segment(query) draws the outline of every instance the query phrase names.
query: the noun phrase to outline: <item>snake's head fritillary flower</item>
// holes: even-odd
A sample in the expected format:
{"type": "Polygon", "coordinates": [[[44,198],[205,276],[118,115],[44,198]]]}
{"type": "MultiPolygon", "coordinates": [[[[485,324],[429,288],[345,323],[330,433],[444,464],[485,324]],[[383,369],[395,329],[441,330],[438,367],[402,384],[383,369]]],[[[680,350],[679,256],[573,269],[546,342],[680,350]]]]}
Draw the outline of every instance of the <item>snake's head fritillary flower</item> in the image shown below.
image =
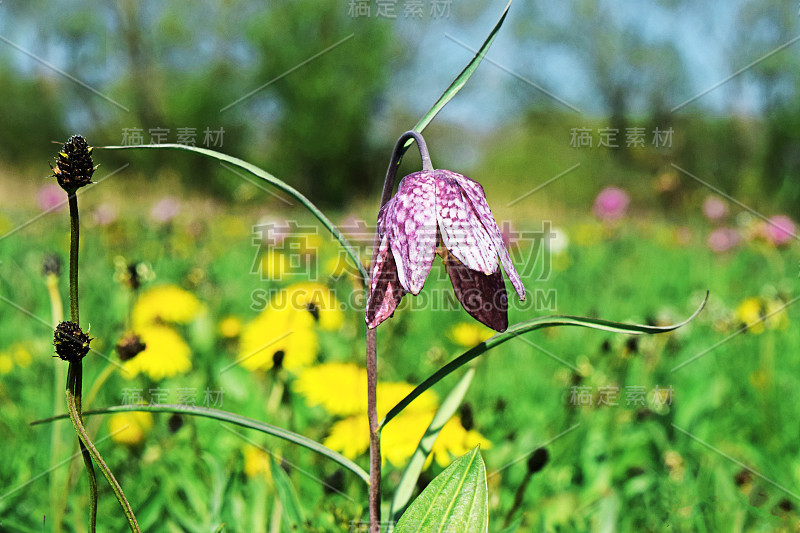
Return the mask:
{"type": "Polygon", "coordinates": [[[442,257],[457,297],[467,312],[482,323],[497,331],[504,331],[508,326],[508,300],[500,265],[504,268],[521,301],[525,296],[525,289],[509,255],[480,185],[463,175],[447,170],[424,170],[406,176],[400,183],[397,193],[382,208],[378,217],[379,246],[372,269],[372,281],[366,315],[367,326],[372,329],[392,315],[405,293],[419,294],[437,253],[442,257]]]}

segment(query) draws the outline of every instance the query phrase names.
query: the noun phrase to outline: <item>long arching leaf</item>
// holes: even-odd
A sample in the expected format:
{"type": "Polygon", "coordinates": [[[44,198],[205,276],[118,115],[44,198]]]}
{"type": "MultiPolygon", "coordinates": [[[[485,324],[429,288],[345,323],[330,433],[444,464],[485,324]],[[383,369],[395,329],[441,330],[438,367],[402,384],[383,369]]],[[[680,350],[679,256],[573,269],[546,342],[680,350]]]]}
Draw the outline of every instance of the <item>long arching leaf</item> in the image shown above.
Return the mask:
{"type": "MultiPolygon", "coordinates": [[[[211,408],[185,405],[152,404],[154,405],[122,405],[84,411],[82,415],[86,416],[122,412],[135,412],[140,411],[176,413],[204,417],[234,424],[274,436],[316,452],[330,459],[354,473],[367,483],[369,483],[369,475],[351,460],[317,442],[298,434],[276,426],[230,412],[211,408]]],[[[66,414],[31,422],[32,426],[67,418],[66,414]]]]}
{"type": "Polygon", "coordinates": [[[393,408],[387,414],[378,426],[382,428],[408,405],[422,393],[459,368],[493,348],[519,335],[539,329],[560,326],[575,326],[619,333],[636,334],[655,334],[673,331],[692,321],[703,309],[708,299],[708,291],[704,299],[696,311],[684,321],[674,325],[663,327],[620,323],[601,319],[564,315],[546,316],[515,324],[508,328],[505,332],[497,334],[474,347],[441,368],[419,385],[393,408]]]}
{"type": "Polygon", "coordinates": [[[367,271],[356,251],[335,224],[314,204],[300,192],[285,182],[257,166],[235,157],[209,149],[181,144],[167,143],[163,144],[118,146],[99,146],[94,149],[120,150],[125,149],[170,149],[194,152],[238,167],[269,183],[287,194],[309,210],[338,241],[348,254],[353,262],[357,267],[365,283],[368,278],[367,271]]]}

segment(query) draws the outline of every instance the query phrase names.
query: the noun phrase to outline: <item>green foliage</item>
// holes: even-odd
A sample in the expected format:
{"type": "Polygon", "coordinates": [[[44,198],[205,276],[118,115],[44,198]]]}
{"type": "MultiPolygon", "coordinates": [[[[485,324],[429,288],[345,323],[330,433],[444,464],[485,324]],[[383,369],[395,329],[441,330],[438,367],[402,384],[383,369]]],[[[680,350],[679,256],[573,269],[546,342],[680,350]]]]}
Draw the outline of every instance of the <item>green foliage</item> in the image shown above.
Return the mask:
{"type": "Polygon", "coordinates": [[[391,520],[396,521],[405,509],[409,502],[424,465],[430,454],[434,443],[444,426],[458,410],[462,403],[471,382],[475,374],[475,368],[469,368],[461,379],[445,398],[405,469],[403,475],[394,492],[390,510],[391,520]]]}
{"type": "Polygon", "coordinates": [[[452,529],[466,533],[481,533],[488,532],[489,523],[488,496],[485,464],[477,447],[456,460],[434,479],[409,507],[393,530],[399,533],[422,531],[439,531],[452,529]]]}
{"type": "MultiPolygon", "coordinates": [[[[265,95],[254,96],[254,102],[271,96],[279,106],[276,122],[263,125],[271,131],[268,144],[269,166],[281,175],[292,176],[294,183],[316,201],[328,205],[337,204],[356,195],[377,190],[385,157],[384,140],[374,136],[374,122],[381,112],[381,99],[389,81],[389,59],[393,45],[392,21],[377,19],[362,20],[348,16],[346,6],[339,0],[278,1],[250,20],[247,26],[248,39],[263,58],[256,77],[263,85],[297,67],[297,74],[286,77],[264,90],[265,95]],[[313,64],[300,66],[311,57],[344,40],[341,44],[313,60],[313,64]],[[265,32],[265,28],[281,29],[265,32]]],[[[248,108],[252,104],[242,102],[241,106],[248,108]]]]}

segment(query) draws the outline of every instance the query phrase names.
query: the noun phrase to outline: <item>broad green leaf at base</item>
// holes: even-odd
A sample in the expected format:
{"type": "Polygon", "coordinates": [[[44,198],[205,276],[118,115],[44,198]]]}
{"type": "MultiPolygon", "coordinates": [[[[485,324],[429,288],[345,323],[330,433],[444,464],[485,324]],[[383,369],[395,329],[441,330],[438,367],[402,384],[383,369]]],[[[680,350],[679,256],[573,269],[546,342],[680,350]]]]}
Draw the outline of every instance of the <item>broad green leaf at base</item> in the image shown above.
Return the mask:
{"type": "Polygon", "coordinates": [[[475,448],[456,460],[432,481],[406,511],[394,529],[394,533],[406,533],[422,531],[433,532],[456,531],[460,533],[488,533],[488,495],[485,465],[479,452],[479,446],[475,448]]]}

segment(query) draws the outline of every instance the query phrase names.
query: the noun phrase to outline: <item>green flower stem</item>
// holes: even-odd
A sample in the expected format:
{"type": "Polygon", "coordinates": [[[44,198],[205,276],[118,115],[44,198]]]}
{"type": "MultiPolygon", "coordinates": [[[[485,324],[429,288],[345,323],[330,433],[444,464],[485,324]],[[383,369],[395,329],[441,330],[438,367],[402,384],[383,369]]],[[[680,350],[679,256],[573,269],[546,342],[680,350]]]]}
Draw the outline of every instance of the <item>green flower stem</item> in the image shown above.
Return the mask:
{"type": "MultiPolygon", "coordinates": [[[[67,379],[67,405],[70,412],[70,416],[80,423],[81,419],[82,367],[82,360],[69,364],[67,379]]],[[[93,465],[91,455],[75,426],[78,433],[79,445],[86,470],[89,477],[90,501],[90,508],[89,531],[92,533],[96,532],[96,526],[97,504],[98,499],[97,492],[97,483],[93,465]]]]}
{"type": "MultiPolygon", "coordinates": [[[[77,190],[68,193],[68,197],[70,220],[70,255],[69,278],[70,300],[70,313],[72,322],[79,324],[78,280],[79,238],[80,231],[79,214],[77,199],[77,190]]],[[[82,371],[82,361],[70,362],[67,374],[67,399],[69,407],[71,396],[74,400],[74,406],[77,419],[81,421],[82,371]]],[[[82,456],[89,480],[90,498],[90,510],[89,529],[90,533],[94,533],[96,529],[97,499],[97,483],[91,456],[79,436],[79,444],[82,456]]]]}
{"type": "MultiPolygon", "coordinates": [[[[83,424],[82,417],[82,360],[69,363],[67,375],[66,397],[69,414],[78,437],[82,455],[89,479],[90,493],[90,509],[89,532],[94,533],[96,529],[97,503],[97,483],[92,460],[96,463],[111,486],[128,520],[131,530],[136,533],[140,531],[132,510],[120,486],[92,442],[83,424]]],[[[78,279],[79,239],[80,228],[79,221],[79,214],[76,191],[68,192],[71,237],[70,246],[70,268],[69,272],[71,321],[79,325],[78,279]]]]}
{"type": "MultiPolygon", "coordinates": [[[[81,418],[78,395],[73,394],[68,388],[67,395],[67,404],[70,418],[77,433],[80,439],[83,450],[87,450],[90,455],[90,460],[87,468],[91,468],[91,460],[94,460],[107,480],[119,502],[128,521],[130,528],[133,533],[140,533],[139,527],[131,507],[124,494],[121,487],[92,442],[83,424],[81,418]]],[[[70,369],[76,367],[73,375],[79,382],[81,370],[80,367],[81,363],[79,362],[70,365],[70,369]]],[[[96,500],[96,481],[94,485],[95,498],[96,500]]]]}
{"type": "Polygon", "coordinates": [[[69,276],[70,298],[71,321],[78,325],[79,321],[78,282],[79,233],[79,215],[76,191],[69,193],[70,233],[71,237],[70,246],[70,263],[69,276]]]}

